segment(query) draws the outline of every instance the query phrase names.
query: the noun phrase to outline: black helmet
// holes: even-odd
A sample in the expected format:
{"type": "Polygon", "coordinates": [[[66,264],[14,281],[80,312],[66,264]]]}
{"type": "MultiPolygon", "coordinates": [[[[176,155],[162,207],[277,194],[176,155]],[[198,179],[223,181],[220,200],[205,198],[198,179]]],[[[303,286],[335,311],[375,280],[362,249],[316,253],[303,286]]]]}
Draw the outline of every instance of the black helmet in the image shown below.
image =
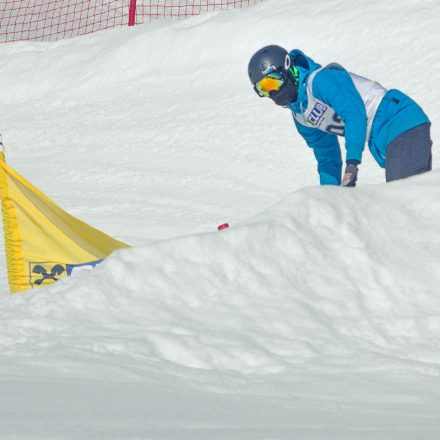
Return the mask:
{"type": "Polygon", "coordinates": [[[291,59],[287,50],[277,45],[270,45],[262,48],[255,53],[251,58],[248,65],[248,73],[250,80],[254,86],[255,91],[261,96],[255,85],[263,78],[275,72],[282,75],[284,82],[283,86],[276,92],[270,92],[270,97],[277,105],[285,106],[290,103],[296,101],[298,92],[298,82],[296,69],[292,73],[291,59]]]}
{"type": "Polygon", "coordinates": [[[255,53],[251,58],[249,62],[248,69],[249,78],[254,85],[270,72],[275,70],[286,72],[290,66],[290,56],[286,49],[276,45],[270,45],[262,48],[255,53]]]}

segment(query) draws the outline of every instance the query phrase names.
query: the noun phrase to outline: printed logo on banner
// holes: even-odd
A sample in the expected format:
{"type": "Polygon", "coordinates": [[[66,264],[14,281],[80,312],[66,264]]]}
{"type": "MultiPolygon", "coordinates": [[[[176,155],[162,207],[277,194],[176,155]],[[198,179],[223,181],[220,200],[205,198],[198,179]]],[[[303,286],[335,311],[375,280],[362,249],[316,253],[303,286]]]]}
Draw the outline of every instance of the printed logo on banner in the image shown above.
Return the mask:
{"type": "Polygon", "coordinates": [[[52,262],[29,262],[30,268],[29,272],[30,276],[30,285],[33,287],[37,287],[50,284],[67,275],[66,265],[58,263],[52,262]]]}
{"type": "Polygon", "coordinates": [[[318,125],[322,118],[328,107],[323,104],[319,103],[316,103],[314,107],[311,111],[306,120],[309,124],[314,126],[318,125]]]}
{"type": "Polygon", "coordinates": [[[92,270],[95,266],[104,260],[98,260],[79,264],[69,264],[50,262],[29,262],[30,268],[29,272],[30,274],[30,285],[33,287],[38,287],[51,284],[63,277],[68,276],[76,276],[81,272],[87,270],[92,270]]]}
{"type": "Polygon", "coordinates": [[[95,266],[103,261],[104,260],[97,260],[95,261],[78,264],[68,264],[66,265],[67,271],[67,275],[70,276],[75,276],[79,274],[80,272],[84,271],[88,271],[92,270],[95,266]]]}

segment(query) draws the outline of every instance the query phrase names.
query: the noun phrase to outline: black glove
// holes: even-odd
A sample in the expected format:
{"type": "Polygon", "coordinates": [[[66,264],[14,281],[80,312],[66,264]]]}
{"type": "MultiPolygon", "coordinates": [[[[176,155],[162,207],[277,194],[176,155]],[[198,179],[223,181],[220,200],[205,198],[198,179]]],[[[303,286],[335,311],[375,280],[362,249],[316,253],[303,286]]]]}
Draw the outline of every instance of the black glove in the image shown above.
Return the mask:
{"type": "Polygon", "coordinates": [[[355,187],[356,185],[358,170],[358,165],[352,162],[348,162],[346,166],[344,176],[342,180],[341,186],[350,187],[355,187]]]}

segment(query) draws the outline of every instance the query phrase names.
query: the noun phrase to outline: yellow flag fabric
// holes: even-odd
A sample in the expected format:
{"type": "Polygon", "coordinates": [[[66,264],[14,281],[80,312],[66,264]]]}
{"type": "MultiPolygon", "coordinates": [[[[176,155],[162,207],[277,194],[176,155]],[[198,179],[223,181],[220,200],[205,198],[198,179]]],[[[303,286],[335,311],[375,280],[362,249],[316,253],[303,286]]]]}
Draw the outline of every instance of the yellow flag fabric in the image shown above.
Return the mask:
{"type": "Polygon", "coordinates": [[[91,269],[116,249],[129,247],[129,245],[111,237],[67,213],[12,168],[6,164],[4,152],[0,150],[0,184],[8,279],[11,293],[51,284],[62,277],[71,275],[80,270],[91,269]]]}

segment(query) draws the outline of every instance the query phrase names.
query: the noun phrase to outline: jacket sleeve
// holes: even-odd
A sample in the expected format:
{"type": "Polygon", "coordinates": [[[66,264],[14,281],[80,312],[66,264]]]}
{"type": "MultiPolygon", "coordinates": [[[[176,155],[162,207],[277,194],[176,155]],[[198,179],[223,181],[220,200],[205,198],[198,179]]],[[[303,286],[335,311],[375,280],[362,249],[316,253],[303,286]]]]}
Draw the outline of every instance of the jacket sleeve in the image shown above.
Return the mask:
{"type": "Polygon", "coordinates": [[[363,150],[366,142],[367,124],[367,117],[364,103],[351,78],[348,72],[338,65],[333,68],[328,68],[324,69],[317,74],[313,83],[313,92],[316,97],[333,108],[338,115],[345,122],[345,135],[346,161],[355,160],[361,162],[363,150]]]}
{"type": "Polygon", "coordinates": [[[340,185],[341,181],[342,160],[340,148],[337,136],[311,127],[307,127],[301,124],[295,119],[294,120],[298,131],[305,140],[308,146],[312,148],[318,163],[318,171],[321,185],[340,185]]]}

